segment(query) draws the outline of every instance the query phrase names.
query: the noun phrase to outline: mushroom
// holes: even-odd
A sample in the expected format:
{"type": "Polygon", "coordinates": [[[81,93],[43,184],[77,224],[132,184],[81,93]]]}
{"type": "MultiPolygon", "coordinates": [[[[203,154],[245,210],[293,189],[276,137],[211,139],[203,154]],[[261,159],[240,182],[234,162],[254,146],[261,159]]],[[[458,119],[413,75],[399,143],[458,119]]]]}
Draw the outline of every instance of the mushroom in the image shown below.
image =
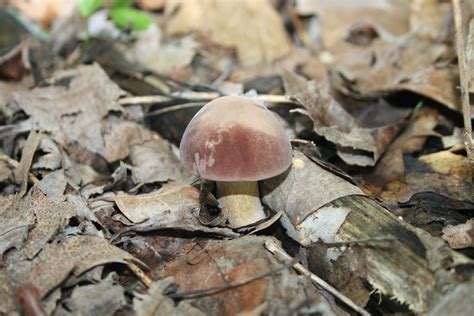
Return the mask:
{"type": "Polygon", "coordinates": [[[217,197],[226,214],[231,227],[240,227],[252,224],[266,217],[259,195],[258,181],[281,174],[292,164],[292,151],[290,142],[281,124],[264,105],[257,104],[254,100],[241,96],[223,96],[208,103],[195,115],[185,130],[180,146],[180,160],[187,170],[206,179],[216,181],[217,197]]]}

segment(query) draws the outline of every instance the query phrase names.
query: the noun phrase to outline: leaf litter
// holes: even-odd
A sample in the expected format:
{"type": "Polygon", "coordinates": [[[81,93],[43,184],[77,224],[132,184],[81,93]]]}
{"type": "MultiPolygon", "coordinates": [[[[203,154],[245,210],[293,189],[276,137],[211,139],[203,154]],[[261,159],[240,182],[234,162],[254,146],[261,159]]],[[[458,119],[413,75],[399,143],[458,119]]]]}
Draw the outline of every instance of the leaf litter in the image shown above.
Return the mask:
{"type": "Polygon", "coordinates": [[[464,299],[472,284],[473,207],[472,165],[468,118],[472,117],[472,103],[466,107],[465,91],[472,91],[472,54],[472,6],[435,0],[329,2],[299,1],[247,1],[237,4],[218,1],[139,1],[135,4],[153,17],[153,25],[142,32],[123,29],[108,20],[108,3],[86,20],[63,1],[44,3],[7,0],[18,11],[14,14],[0,6],[0,43],[0,217],[0,314],[39,312],[45,314],[231,315],[310,314],[332,315],[405,313],[442,315],[455,311],[460,315],[473,307],[464,299]],[[223,94],[250,92],[277,114],[294,145],[293,164],[284,174],[260,182],[260,194],[268,216],[265,220],[239,229],[229,227],[211,182],[191,176],[180,164],[177,147],[189,119],[209,100],[223,94]],[[42,26],[54,24],[47,43],[45,31],[19,17],[26,17],[42,26]],[[464,42],[462,47],[453,42],[455,32],[464,42]]]}

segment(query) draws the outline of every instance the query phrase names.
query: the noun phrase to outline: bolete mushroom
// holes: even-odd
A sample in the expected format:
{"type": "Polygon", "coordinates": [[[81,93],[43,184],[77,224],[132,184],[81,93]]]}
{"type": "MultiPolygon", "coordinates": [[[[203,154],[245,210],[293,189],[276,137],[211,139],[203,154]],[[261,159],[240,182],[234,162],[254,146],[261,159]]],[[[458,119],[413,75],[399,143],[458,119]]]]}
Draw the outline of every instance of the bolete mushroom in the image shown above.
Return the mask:
{"type": "Polygon", "coordinates": [[[281,174],[291,165],[292,157],[292,151],[290,142],[281,124],[264,105],[257,104],[254,100],[241,96],[225,96],[216,99],[205,105],[194,117],[185,130],[180,146],[180,159],[185,168],[193,174],[197,174],[206,179],[216,181],[217,197],[224,209],[231,227],[242,227],[253,223],[265,218],[265,213],[261,203],[259,194],[258,181],[281,174]]]}

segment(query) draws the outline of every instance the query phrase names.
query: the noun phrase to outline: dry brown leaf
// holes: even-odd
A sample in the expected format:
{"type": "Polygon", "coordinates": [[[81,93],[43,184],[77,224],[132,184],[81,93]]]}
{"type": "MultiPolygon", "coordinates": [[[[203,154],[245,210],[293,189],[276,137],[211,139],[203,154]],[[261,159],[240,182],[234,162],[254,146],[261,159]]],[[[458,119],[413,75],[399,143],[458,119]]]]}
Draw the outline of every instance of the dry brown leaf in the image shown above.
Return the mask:
{"type": "Polygon", "coordinates": [[[314,226],[320,227],[329,234],[333,231],[338,229],[343,222],[346,214],[340,214],[335,211],[324,216],[318,213],[318,209],[330,202],[344,196],[353,195],[359,195],[363,193],[359,188],[338,176],[324,169],[310,160],[300,152],[294,152],[294,157],[291,169],[283,175],[267,180],[262,181],[261,185],[262,197],[263,202],[268,205],[272,209],[285,212],[291,222],[284,226],[289,230],[290,236],[303,244],[308,244],[315,241],[308,240],[305,231],[314,226]],[[291,232],[291,225],[295,227],[296,231],[291,232]]]}
{"type": "Polygon", "coordinates": [[[167,32],[172,35],[187,33],[196,30],[208,36],[215,42],[223,46],[236,47],[240,63],[244,65],[252,65],[271,62],[290,52],[291,45],[280,17],[268,0],[225,1],[213,0],[190,0],[188,1],[167,1],[165,10],[169,13],[177,8],[177,11],[167,26],[167,32]]]}
{"type": "Polygon", "coordinates": [[[321,39],[323,44],[328,47],[339,41],[344,39],[350,27],[362,22],[382,28],[387,32],[399,35],[408,31],[408,20],[409,2],[401,0],[359,0],[355,1],[337,0],[325,1],[303,0],[296,1],[296,9],[299,14],[304,15],[317,14],[321,21],[321,39]]]}
{"type": "Polygon", "coordinates": [[[125,290],[121,285],[117,284],[118,275],[114,272],[112,272],[105,278],[96,284],[78,286],[74,288],[70,297],[66,302],[66,306],[75,313],[83,315],[114,315],[117,311],[125,306],[127,302],[124,294],[125,290]]]}
{"type": "Polygon", "coordinates": [[[10,275],[7,269],[1,266],[0,271],[0,313],[4,313],[6,315],[13,315],[13,313],[17,307],[16,305],[15,290],[12,285],[10,275]]]}
{"type": "Polygon", "coordinates": [[[427,108],[422,108],[409,123],[407,127],[393,142],[388,148],[383,157],[377,163],[373,171],[364,174],[363,176],[365,183],[365,190],[373,194],[377,195],[384,185],[389,181],[403,177],[405,173],[405,164],[403,154],[415,152],[421,150],[428,136],[438,135],[433,131],[438,122],[438,111],[427,108]]]}
{"type": "Polygon", "coordinates": [[[297,92],[292,97],[308,111],[302,113],[307,115],[314,121],[314,131],[336,145],[338,154],[345,163],[361,166],[373,166],[405,123],[405,118],[409,115],[409,110],[393,107],[381,99],[377,102],[359,104],[354,100],[344,99],[344,103],[340,103],[333,97],[331,89],[327,81],[317,83],[313,81],[307,82],[307,86],[301,91],[302,79],[298,80],[297,87],[290,87],[290,78],[298,75],[287,72],[284,76],[285,91],[297,92]]]}
{"type": "Polygon", "coordinates": [[[388,41],[382,40],[374,40],[370,46],[362,48],[346,44],[342,44],[332,50],[336,60],[332,66],[332,84],[339,90],[346,94],[358,97],[371,98],[387,95],[406,90],[425,96],[439,102],[454,111],[460,111],[459,94],[456,88],[459,80],[456,68],[448,63],[453,59],[453,51],[449,46],[418,37],[410,33],[388,41]]]}
{"type": "Polygon", "coordinates": [[[185,170],[172,150],[172,145],[155,133],[152,139],[141,144],[131,146],[130,151],[130,159],[132,166],[132,178],[134,183],[138,184],[158,182],[162,182],[187,178],[189,175],[185,170]]]}
{"type": "Polygon", "coordinates": [[[184,300],[176,305],[173,300],[167,297],[163,294],[171,284],[173,280],[172,276],[161,280],[153,282],[148,290],[146,294],[136,293],[133,302],[133,308],[137,316],[154,316],[163,315],[186,316],[202,316],[207,315],[184,300]]]}
{"type": "Polygon", "coordinates": [[[64,171],[61,169],[52,172],[45,175],[41,181],[36,184],[36,187],[44,193],[47,197],[52,198],[62,197],[67,185],[67,180],[65,176],[64,171]]]}
{"type": "Polygon", "coordinates": [[[444,33],[448,23],[448,20],[451,8],[451,3],[438,0],[415,0],[411,2],[410,19],[410,30],[423,37],[427,37],[433,39],[437,38],[444,33]]]}
{"type": "MultiPolygon", "coordinates": [[[[163,273],[162,277],[172,276],[175,283],[179,285],[178,292],[205,290],[213,287],[226,286],[240,282],[275,269],[281,268],[282,264],[263,247],[267,239],[275,240],[268,237],[246,237],[225,241],[210,240],[206,242],[199,243],[200,247],[193,247],[189,252],[183,252],[177,259],[167,262],[162,269],[163,273]]],[[[270,276],[258,279],[245,285],[200,298],[189,300],[193,305],[202,310],[211,311],[218,315],[234,315],[239,312],[248,311],[260,306],[264,302],[269,303],[263,314],[285,314],[290,313],[291,308],[306,298],[329,314],[340,315],[341,311],[331,308],[326,300],[306,278],[302,278],[291,269],[270,276]]]]}
{"type": "Polygon", "coordinates": [[[32,194],[19,202],[11,203],[1,214],[3,221],[7,224],[5,229],[11,229],[15,227],[19,228],[17,223],[23,223],[31,228],[28,234],[28,238],[20,252],[24,256],[31,258],[35,256],[55,235],[59,229],[63,228],[67,225],[68,221],[75,213],[72,205],[59,199],[49,199],[38,190],[33,189],[32,194]]]}
{"type": "MultiPolygon", "coordinates": [[[[111,81],[103,70],[96,64],[88,66],[79,66],[72,74],[72,78],[68,88],[57,86],[41,88],[36,88],[30,91],[20,92],[14,92],[15,99],[19,106],[33,119],[33,128],[52,133],[51,137],[59,144],[65,147],[76,144],[80,147],[104,157],[107,155],[101,122],[110,112],[123,112],[122,108],[116,100],[125,93],[116,84],[111,81]]],[[[66,77],[67,73],[60,73],[56,76],[66,77]]]]}
{"type": "Polygon", "coordinates": [[[121,263],[125,264],[129,261],[140,263],[133,256],[117,247],[111,245],[108,241],[101,237],[93,236],[79,235],[63,238],[58,238],[44,248],[32,261],[26,260],[14,262],[9,262],[8,270],[12,273],[16,286],[21,286],[25,284],[30,284],[36,287],[42,297],[61,284],[67,277],[71,273],[78,276],[94,267],[110,263],[121,263]]]}
{"type": "Polygon", "coordinates": [[[133,231],[149,231],[163,229],[169,229],[182,230],[194,232],[203,232],[230,237],[236,237],[240,235],[227,228],[209,227],[202,225],[199,220],[198,213],[200,208],[199,197],[199,191],[195,187],[189,186],[170,186],[153,193],[135,196],[131,195],[119,195],[114,198],[115,202],[120,210],[128,219],[137,224],[124,229],[119,233],[122,234],[133,231]]]}
{"type": "Polygon", "coordinates": [[[66,0],[9,0],[9,3],[14,7],[18,9],[23,15],[31,20],[40,24],[44,27],[48,27],[50,25],[60,16],[66,15],[72,12],[76,5],[76,1],[66,0]]]}
{"type": "Polygon", "coordinates": [[[433,192],[456,200],[474,203],[474,187],[470,180],[470,165],[468,159],[464,156],[455,154],[448,151],[444,151],[422,156],[414,160],[409,164],[405,165],[406,172],[404,176],[387,182],[380,193],[380,197],[387,202],[407,202],[414,194],[424,192],[433,192]]]}

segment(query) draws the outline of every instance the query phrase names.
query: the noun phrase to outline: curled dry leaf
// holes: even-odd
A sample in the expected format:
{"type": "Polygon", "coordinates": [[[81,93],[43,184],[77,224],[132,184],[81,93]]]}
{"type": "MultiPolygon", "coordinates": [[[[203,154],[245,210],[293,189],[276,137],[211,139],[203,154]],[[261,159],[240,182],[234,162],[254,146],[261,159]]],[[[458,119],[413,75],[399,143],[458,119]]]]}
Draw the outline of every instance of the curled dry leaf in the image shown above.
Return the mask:
{"type": "Polygon", "coordinates": [[[211,227],[204,226],[200,221],[198,212],[200,207],[199,196],[199,191],[195,187],[189,186],[170,186],[153,193],[135,196],[129,195],[117,195],[114,200],[120,210],[128,219],[137,224],[126,228],[121,231],[119,235],[135,231],[149,231],[163,229],[171,229],[188,231],[193,232],[202,232],[229,237],[236,237],[240,235],[227,228],[211,227]]]}
{"type": "Polygon", "coordinates": [[[443,234],[442,238],[446,240],[451,248],[456,249],[460,249],[474,246],[474,219],[469,219],[466,223],[458,225],[453,226],[449,225],[443,228],[443,234]]]}
{"type": "Polygon", "coordinates": [[[304,233],[308,229],[312,227],[321,227],[323,231],[337,231],[340,226],[343,222],[347,213],[330,212],[326,214],[319,213],[318,209],[330,202],[344,196],[364,194],[360,189],[347,181],[314,163],[301,153],[294,152],[293,164],[290,170],[284,174],[261,182],[262,199],[264,203],[274,210],[281,210],[285,212],[288,217],[290,222],[285,225],[287,228],[292,225],[296,228],[295,235],[291,236],[302,244],[306,245],[314,241],[308,240],[304,233]]]}
{"type": "Polygon", "coordinates": [[[76,276],[80,275],[94,267],[110,263],[121,263],[125,264],[130,261],[140,264],[132,255],[112,245],[102,237],[79,235],[63,238],[58,238],[51,243],[46,245],[43,250],[32,260],[24,260],[13,262],[8,262],[8,269],[12,275],[16,286],[21,286],[24,284],[31,284],[37,288],[41,298],[57,287],[72,273],[76,276]]]}
{"type": "Polygon", "coordinates": [[[362,48],[357,48],[357,58],[350,58],[355,53],[351,45],[343,44],[334,49],[335,61],[332,67],[332,83],[340,92],[360,98],[373,98],[388,95],[402,91],[410,91],[437,101],[454,111],[460,111],[459,94],[456,87],[459,81],[457,68],[449,64],[454,57],[452,49],[447,45],[420,38],[413,34],[409,33],[389,41],[379,40],[372,42],[370,46],[362,48]]]}
{"type": "Polygon", "coordinates": [[[308,111],[303,113],[308,115],[314,121],[314,131],[336,145],[338,154],[346,163],[361,166],[373,166],[405,123],[405,118],[409,115],[409,110],[396,108],[381,99],[377,102],[360,107],[355,100],[344,99],[344,104],[337,101],[332,95],[331,88],[326,80],[319,83],[312,81],[306,82],[306,87],[302,89],[302,79],[297,79],[297,86],[290,87],[290,82],[296,82],[287,77],[298,76],[287,72],[284,77],[286,91],[296,92],[292,97],[308,111]]]}
{"type": "Polygon", "coordinates": [[[228,1],[210,0],[191,0],[189,1],[167,1],[166,6],[166,12],[170,13],[177,7],[177,11],[167,26],[167,32],[173,35],[182,34],[197,30],[209,36],[214,42],[223,46],[236,47],[240,63],[244,65],[253,65],[263,63],[269,63],[290,52],[291,44],[278,14],[272,6],[269,1],[263,0],[228,1]]]}

